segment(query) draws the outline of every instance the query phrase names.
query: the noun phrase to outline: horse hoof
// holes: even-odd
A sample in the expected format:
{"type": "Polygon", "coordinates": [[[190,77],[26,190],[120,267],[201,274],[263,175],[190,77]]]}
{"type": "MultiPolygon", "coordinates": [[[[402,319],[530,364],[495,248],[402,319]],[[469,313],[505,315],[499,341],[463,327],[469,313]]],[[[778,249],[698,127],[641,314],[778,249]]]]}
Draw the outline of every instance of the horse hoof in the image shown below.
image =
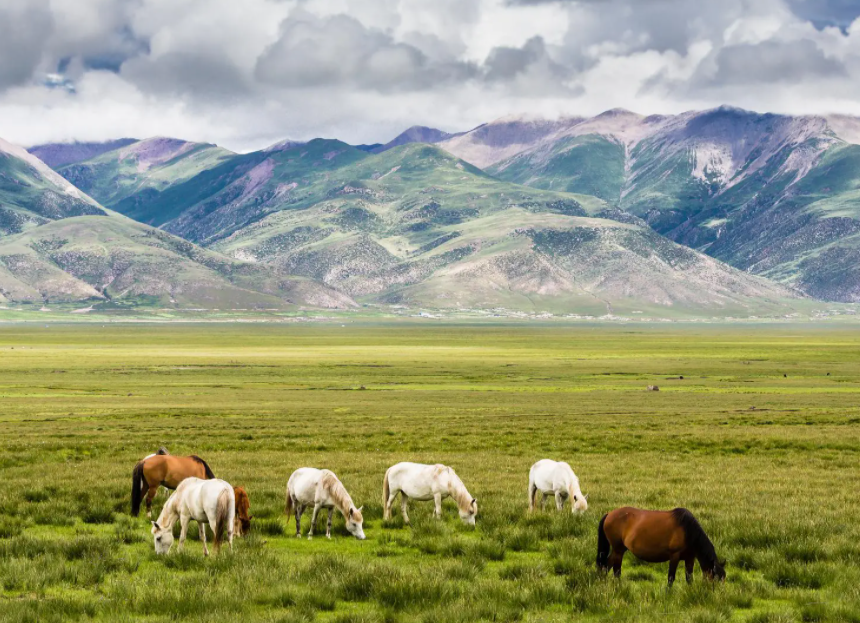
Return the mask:
{"type": "Polygon", "coordinates": [[[313,536],[310,535],[306,538],[309,540],[313,540],[313,536]]]}

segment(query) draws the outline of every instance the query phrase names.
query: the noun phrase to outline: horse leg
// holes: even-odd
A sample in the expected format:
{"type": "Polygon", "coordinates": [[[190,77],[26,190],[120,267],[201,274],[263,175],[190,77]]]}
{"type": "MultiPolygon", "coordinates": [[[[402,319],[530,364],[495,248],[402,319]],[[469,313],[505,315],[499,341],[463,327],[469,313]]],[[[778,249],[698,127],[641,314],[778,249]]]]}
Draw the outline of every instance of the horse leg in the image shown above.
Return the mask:
{"type": "Polygon", "coordinates": [[[314,531],[316,523],[318,516],[319,510],[321,506],[319,503],[315,503],[311,521],[310,530],[308,534],[308,538],[309,540],[313,538],[314,531]]]}
{"type": "Polygon", "coordinates": [[[190,516],[185,515],[180,515],[181,529],[178,550],[183,552],[188,529],[188,525],[190,521],[190,516]]]}
{"type": "Polygon", "coordinates": [[[544,493],[542,493],[541,507],[541,511],[543,511],[545,507],[546,501],[548,496],[544,493]]]}
{"type": "Polygon", "coordinates": [[[685,564],[686,580],[688,584],[692,583],[695,559],[695,557],[689,554],[685,560],[685,564]]]}
{"type": "Polygon", "coordinates": [[[676,573],[680,560],[680,556],[673,556],[670,560],[669,564],[668,577],[668,588],[672,586],[675,580],[676,573]]]}
{"type": "Polygon", "coordinates": [[[198,522],[199,536],[203,546],[204,557],[209,555],[206,536],[205,522],[200,521],[202,522],[198,522]]]}
{"type": "Polygon", "coordinates": [[[557,510],[561,511],[563,509],[564,499],[560,491],[555,493],[555,498],[557,510]]]}
{"type": "Polygon", "coordinates": [[[529,505],[529,512],[534,512],[534,504],[535,498],[537,491],[537,489],[533,482],[530,482],[528,491],[529,505]]]}
{"type": "Polygon", "coordinates": [[[391,508],[396,497],[398,492],[395,490],[389,491],[389,496],[386,502],[384,513],[384,517],[391,520],[391,508]]]}
{"type": "Polygon", "coordinates": [[[147,493],[146,498],[146,502],[147,514],[150,519],[152,518],[152,503],[158,491],[158,487],[157,485],[154,487],[149,487],[147,493]]]}
{"type": "Polygon", "coordinates": [[[616,578],[621,578],[621,569],[624,555],[627,550],[616,550],[614,545],[612,551],[609,558],[609,564],[613,569],[614,574],[616,578]]]}
{"type": "Polygon", "coordinates": [[[296,538],[300,538],[301,534],[300,529],[300,524],[302,515],[304,511],[304,505],[296,501],[295,508],[296,530],[296,538]]]}
{"type": "Polygon", "coordinates": [[[434,494],[435,511],[435,515],[437,519],[441,519],[442,515],[442,498],[441,493],[434,494]]]}
{"type": "Polygon", "coordinates": [[[328,516],[327,523],[326,538],[331,540],[331,534],[332,520],[334,509],[334,507],[328,509],[328,516]]]}
{"type": "Polygon", "coordinates": [[[409,518],[407,514],[407,506],[408,498],[405,493],[401,492],[401,508],[402,514],[405,524],[409,525],[410,523],[409,518]]]}

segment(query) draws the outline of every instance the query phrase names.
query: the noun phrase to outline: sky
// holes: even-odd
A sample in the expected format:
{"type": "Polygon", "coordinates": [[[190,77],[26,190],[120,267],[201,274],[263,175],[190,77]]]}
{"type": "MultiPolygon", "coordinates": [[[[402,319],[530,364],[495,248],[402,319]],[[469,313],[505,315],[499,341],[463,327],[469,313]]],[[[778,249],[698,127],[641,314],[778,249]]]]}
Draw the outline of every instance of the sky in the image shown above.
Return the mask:
{"type": "Polygon", "coordinates": [[[726,105],[766,112],[801,114],[839,113],[860,115],[860,0],[426,0],[0,0],[0,137],[25,145],[57,141],[167,136],[215,143],[237,151],[250,151],[286,139],[337,138],[353,143],[385,142],[413,124],[459,132],[506,115],[593,115],[618,106],[645,114],[667,114],[726,105]]]}

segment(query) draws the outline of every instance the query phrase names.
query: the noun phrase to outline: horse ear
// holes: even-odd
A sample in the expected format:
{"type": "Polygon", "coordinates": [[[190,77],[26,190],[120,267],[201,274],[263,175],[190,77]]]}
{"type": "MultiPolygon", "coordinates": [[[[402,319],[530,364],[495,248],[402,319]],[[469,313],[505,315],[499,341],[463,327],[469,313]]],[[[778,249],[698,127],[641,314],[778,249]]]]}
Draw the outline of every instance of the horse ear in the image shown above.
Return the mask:
{"type": "Polygon", "coordinates": [[[471,500],[471,504],[473,505],[476,504],[477,501],[476,498],[474,498],[471,500]]]}
{"type": "Polygon", "coordinates": [[[348,515],[349,518],[352,518],[354,510],[355,510],[354,508],[350,508],[348,515]]]}
{"type": "Polygon", "coordinates": [[[360,512],[363,510],[363,505],[357,509],[359,513],[360,512]]]}
{"type": "Polygon", "coordinates": [[[587,493],[585,496],[584,494],[584,498],[587,502],[589,496],[587,493]]]}
{"type": "Polygon", "coordinates": [[[157,522],[155,521],[153,521],[151,522],[153,526],[156,530],[160,530],[160,528],[157,522]]]}

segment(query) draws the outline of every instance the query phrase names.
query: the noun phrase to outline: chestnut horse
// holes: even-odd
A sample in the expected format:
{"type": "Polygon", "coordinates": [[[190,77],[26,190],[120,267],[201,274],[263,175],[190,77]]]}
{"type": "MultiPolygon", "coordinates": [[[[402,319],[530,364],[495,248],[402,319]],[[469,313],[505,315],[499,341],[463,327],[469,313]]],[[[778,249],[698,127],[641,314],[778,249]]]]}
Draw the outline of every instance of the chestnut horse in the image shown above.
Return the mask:
{"type": "Polygon", "coordinates": [[[692,513],[685,508],[677,508],[671,511],[651,511],[628,507],[624,507],[611,511],[600,520],[598,531],[597,566],[599,571],[608,571],[611,566],[616,577],[620,577],[624,554],[629,550],[639,559],[653,563],[669,562],[668,581],[669,586],[673,584],[679,561],[684,560],[687,583],[691,582],[695,559],[698,560],[704,576],[710,579],[725,580],[724,563],[718,560],[712,543],[692,513]]]}
{"type": "Polygon", "coordinates": [[[246,536],[250,531],[250,520],[254,517],[249,514],[250,508],[249,496],[243,487],[234,487],[235,507],[235,519],[234,534],[237,536],[246,536]]]}
{"type": "Polygon", "coordinates": [[[154,455],[146,458],[136,464],[133,471],[133,482],[131,496],[131,512],[134,517],[138,516],[142,498],[146,494],[147,515],[151,518],[151,510],[152,502],[158,490],[160,484],[169,489],[176,489],[179,484],[188,477],[194,477],[202,479],[215,479],[214,474],[204,460],[195,455],[190,456],[154,455]]]}

